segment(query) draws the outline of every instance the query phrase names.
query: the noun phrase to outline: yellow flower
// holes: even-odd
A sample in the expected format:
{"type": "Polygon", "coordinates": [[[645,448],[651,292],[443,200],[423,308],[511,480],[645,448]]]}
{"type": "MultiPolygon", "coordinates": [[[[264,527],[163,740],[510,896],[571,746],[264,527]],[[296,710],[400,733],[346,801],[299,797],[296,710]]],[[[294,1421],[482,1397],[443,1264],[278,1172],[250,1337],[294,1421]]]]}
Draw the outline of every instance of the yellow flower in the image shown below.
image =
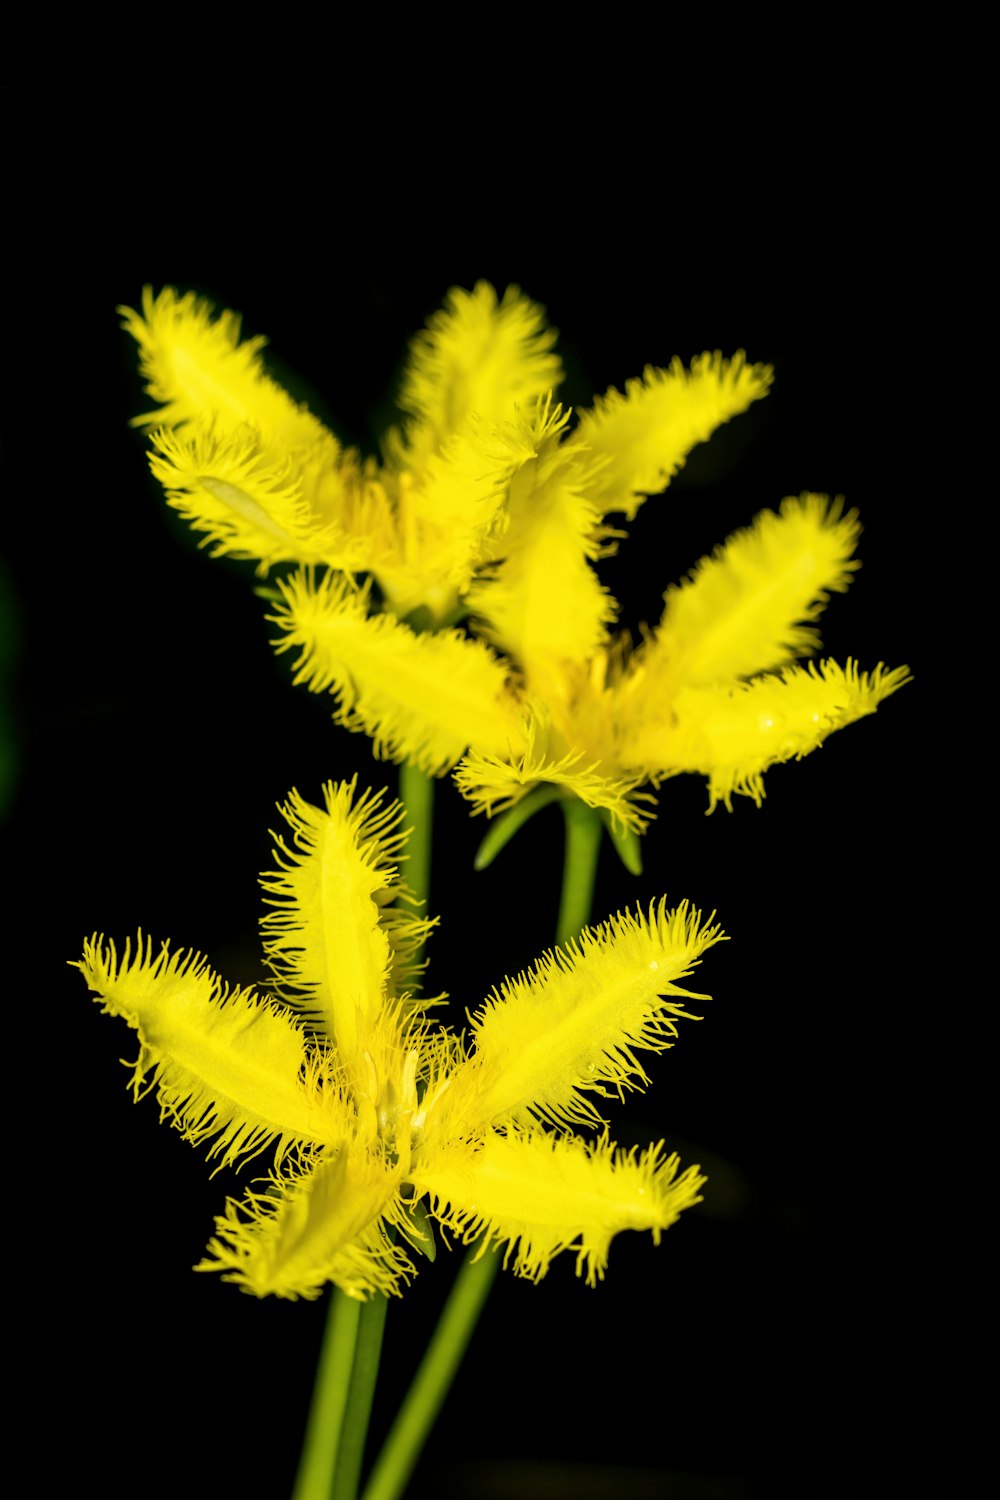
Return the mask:
{"type": "Polygon", "coordinates": [[[852,555],[859,529],[856,514],[822,496],[808,494],[784,500],[778,513],[765,511],[697,566],[685,583],[667,590],[661,623],[634,650],[627,636],[610,637],[595,607],[576,638],[587,647],[572,654],[548,620],[528,623],[520,578],[506,591],[504,568],[478,591],[477,602],[499,642],[513,635],[506,617],[520,621],[528,716],[524,747],[504,756],[475,744],[457,768],[454,779],[478,809],[492,813],[519,800],[532,786],[554,782],[633,831],[641,832],[651,816],[652,795],[640,789],[686,771],[708,777],[710,812],[720,802],[731,809],[733,794],[750,795],[759,805],[764,795],[763,774],[772,765],[807,755],[838,729],[870,713],[910,677],[906,667],[861,672],[854,661],[796,665],[796,658],[819,645],[814,623],[832,591],[844,591],[857,564],[852,555]]]}
{"type": "Polygon", "coordinates": [[[449,771],[468,747],[502,760],[527,751],[525,689],[536,699],[555,674],[573,673],[604,645],[616,609],[592,567],[614,536],[604,518],[615,509],[634,515],[645,490],[662,488],[695,444],[767,391],[770,369],[706,353],[685,370],[678,362],[630,384],[626,398],[610,391],[567,440],[568,415],[551,398],[562,371],[541,309],[510,287],[502,298],[481,282],[471,293],[456,289],[411,346],[399,397],[404,426],[388,435],[382,464],[346,449],[263,371],[260,338],[240,342],[239,318],[186,293],[144,291],[141,311],[121,309],[157,408],[135,420],[153,429],[151,464],[169,499],[217,553],[254,560],[260,569],[298,563],[301,571],[277,577],[279,650],[297,650],[296,680],[336,697],[338,721],[371,735],[379,752],[437,776],[449,771]],[[470,610],[482,635],[506,655],[450,626],[470,610]]]}
{"type": "Polygon", "coordinates": [[[686,905],[617,915],[495,990],[472,1019],[469,1042],[429,1016],[433,1002],[417,1001],[415,952],[432,924],[417,915],[395,864],[403,856],[402,807],[369,793],[356,797],[354,783],[326,786],[323,809],[292,793],[281,811],[292,833],[290,842],[277,838],[277,869],[261,879],[270,909],[261,924],[275,995],[226,987],[200,956],[139,940],[120,954],[99,935],[87,941],[79,967],[106,1011],[122,1017],[139,1035],[132,1085],[136,1098],[155,1086],[164,1117],[227,1166],[274,1147],[271,1176],[240,1203],[230,1200],[198,1270],[216,1270],[256,1296],[313,1297],[330,1281],[355,1298],[397,1293],[414,1270],[411,1250],[433,1251],[428,1214],[465,1242],[502,1243],[517,1274],[538,1280],[562,1250],[574,1251],[577,1271],[591,1284],[604,1275],[612,1236],[629,1227],[659,1235],[697,1198],[703,1179],[695,1166],[682,1172],[661,1142],[642,1152],[616,1150],[604,1131],[589,1142],[571,1132],[574,1125],[602,1127],[597,1101],[648,1082],[637,1053],[669,1048],[695,994],[679,985],[722,933],[686,905]]]}
{"type": "Polygon", "coordinates": [[[542,311],[512,287],[501,299],[482,282],[470,293],[456,289],[411,346],[399,401],[407,418],[386,440],[384,464],[349,451],[263,372],[259,339],[240,343],[239,320],[186,294],[144,292],[142,314],[125,309],[126,326],[139,342],[149,392],[162,405],[137,421],[154,425],[152,466],[171,500],[218,552],[301,568],[277,579],[277,649],[296,652],[295,680],[335,698],[337,722],[371,736],[376,752],[440,776],[457,765],[457,784],[478,810],[496,813],[544,782],[561,787],[635,832],[647,826],[654,798],[645,788],[685,771],[708,777],[710,810],[740,793],[761,802],[766,769],[815,750],[830,733],[871,712],[909,678],[906,667],[862,672],[853,661],[795,665],[819,645],[815,623],[831,592],[845,589],[856,566],[857,516],[821,495],[805,494],[761,514],[666,594],[662,619],[637,648],[612,630],[619,606],[600,583],[595,564],[624,535],[608,522],[616,511],[631,519],[649,494],[664,489],[696,443],[768,392],[771,368],[716,353],[653,370],[594,401],[575,426],[551,395],[562,373],[542,311]],[[453,627],[464,613],[481,640],[453,627]]]}

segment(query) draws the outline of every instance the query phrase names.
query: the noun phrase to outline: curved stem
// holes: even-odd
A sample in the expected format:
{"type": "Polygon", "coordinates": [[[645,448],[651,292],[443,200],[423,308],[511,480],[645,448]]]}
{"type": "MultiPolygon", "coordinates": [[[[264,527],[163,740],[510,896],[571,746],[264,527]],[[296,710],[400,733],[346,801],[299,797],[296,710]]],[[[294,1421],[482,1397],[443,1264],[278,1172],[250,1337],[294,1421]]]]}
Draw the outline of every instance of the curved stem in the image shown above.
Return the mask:
{"type": "MultiPolygon", "coordinates": [[[[399,1500],[457,1371],[501,1261],[495,1250],[484,1254],[481,1243],[469,1250],[406,1397],[400,1408],[362,1496],[362,1500],[399,1500]]],[[[579,801],[564,802],[566,829],[565,857],[556,939],[560,943],[577,934],[589,918],[602,832],[600,816],[579,801]]]]}
{"type": "MultiPolygon", "coordinates": [[[[355,1500],[377,1377],[388,1299],[377,1295],[363,1305],[334,1287],[332,1294],[294,1493],[293,1500],[355,1500]]],[[[429,887],[434,780],[407,764],[400,767],[400,796],[406,808],[406,822],[411,830],[407,845],[406,882],[417,898],[425,902],[429,887]]]]}

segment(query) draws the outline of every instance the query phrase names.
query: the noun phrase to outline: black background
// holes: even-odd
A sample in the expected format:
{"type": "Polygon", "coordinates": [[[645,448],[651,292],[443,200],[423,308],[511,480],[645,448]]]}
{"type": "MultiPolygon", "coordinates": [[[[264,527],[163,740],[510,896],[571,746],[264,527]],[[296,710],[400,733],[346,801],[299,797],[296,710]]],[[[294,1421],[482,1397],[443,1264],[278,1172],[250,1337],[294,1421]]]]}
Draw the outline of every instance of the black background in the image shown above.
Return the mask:
{"type": "MultiPolygon", "coordinates": [[[[766,199],[751,161],[690,201],[623,178],[612,155],[561,169],[557,192],[475,194],[452,176],[426,182],[400,142],[396,169],[350,183],[263,134],[221,167],[176,180],[93,116],[54,146],[40,120],[41,89],[5,98],[19,132],[3,434],[6,562],[17,619],[16,725],[20,767],[6,828],[14,1105],[8,1187],[17,1291],[32,1327],[25,1356],[41,1412],[59,1411],[44,1457],[55,1486],[94,1480],[104,1495],[285,1495],[292,1480],[324,1306],[255,1301],[192,1271],[229,1184],[125,1092],[126,1029],[98,1015],[69,961],[95,928],[121,938],[138,928],[203,951],[234,981],[258,976],[256,873],[267,866],[274,805],[292,785],[315,799],[323,779],[351,774],[393,787],[395,771],[330,723],[324,700],[294,689],[272,654],[250,567],[211,560],[164,505],[128,419],[146,402],[114,307],[168,282],[242,311],[247,334],[267,333],[275,369],[345,438],[372,450],[387,420],[406,342],[452,284],[519,282],[558,326],[571,405],[675,355],[741,348],[776,367],[772,394],[699,448],[665,495],[648,502],[604,575],[630,628],[658,616],[661,591],[758,510],[807,489],[845,496],[862,514],[861,573],[824,615],[824,649],[836,658],[911,665],[916,681],[806,761],[769,772],[765,805],[705,816],[705,784],[693,777],[666,784],[637,880],[603,850],[594,917],[662,893],[715,910],[733,941],[709,953],[699,975],[715,1001],[650,1068],[654,1087],[613,1112],[614,1135],[627,1145],[663,1136],[710,1171],[706,1200],[654,1247],[647,1236],[616,1240],[606,1283],[591,1292],[560,1262],[540,1288],[502,1276],[413,1484],[412,1496],[853,1496],[894,1471],[921,1420],[920,1367],[940,1313],[912,1302],[934,1213],[913,1191],[917,1169],[932,1176],[934,1145],[916,1114],[928,1032],[922,955],[945,891],[927,879],[934,712],[922,601],[947,559],[921,550],[927,491],[920,342],[912,332],[899,198],[860,184],[834,145],[805,182],[772,159],[766,199]]],[[[437,797],[431,978],[462,1010],[552,942],[561,858],[560,818],[548,808],[484,874],[471,872],[482,827],[445,781],[437,797]]],[[[383,1430],[442,1302],[455,1260],[444,1252],[390,1311],[374,1431],[383,1430]]]]}

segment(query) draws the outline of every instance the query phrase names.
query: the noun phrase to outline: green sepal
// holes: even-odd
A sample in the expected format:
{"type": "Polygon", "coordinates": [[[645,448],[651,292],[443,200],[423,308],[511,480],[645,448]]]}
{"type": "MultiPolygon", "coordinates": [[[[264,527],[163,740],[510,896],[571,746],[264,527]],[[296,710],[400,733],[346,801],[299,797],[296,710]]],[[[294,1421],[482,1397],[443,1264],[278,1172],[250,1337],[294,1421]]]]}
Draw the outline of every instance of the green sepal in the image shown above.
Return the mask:
{"type": "Polygon", "coordinates": [[[433,1222],[422,1199],[417,1199],[410,1208],[409,1220],[406,1237],[413,1249],[433,1263],[436,1258],[436,1243],[433,1230],[433,1222]]]}
{"type": "Polygon", "coordinates": [[[474,867],[477,871],[487,868],[524,823],[542,808],[563,795],[562,789],[554,784],[542,784],[493,821],[475,856],[474,867]]]}
{"type": "Polygon", "coordinates": [[[608,811],[601,809],[601,816],[613,844],[625,868],[633,875],[641,875],[643,869],[640,837],[636,831],[613,819],[608,811]]]}

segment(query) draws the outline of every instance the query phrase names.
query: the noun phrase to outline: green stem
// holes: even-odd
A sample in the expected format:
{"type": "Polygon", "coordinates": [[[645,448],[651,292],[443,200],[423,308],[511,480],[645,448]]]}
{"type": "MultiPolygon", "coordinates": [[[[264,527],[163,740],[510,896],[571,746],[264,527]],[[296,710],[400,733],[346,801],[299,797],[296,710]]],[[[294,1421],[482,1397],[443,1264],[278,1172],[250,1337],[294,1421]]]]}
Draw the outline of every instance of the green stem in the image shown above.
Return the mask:
{"type": "Polygon", "coordinates": [[[599,813],[574,798],[563,801],[565,824],[565,849],[562,888],[556,931],[556,943],[562,944],[579,933],[589,920],[603,827],[599,813]]]}
{"type": "Polygon", "coordinates": [[[388,1301],[385,1295],[376,1295],[361,1306],[357,1342],[333,1485],[328,1500],[355,1500],[357,1492],[378,1372],[388,1301]]]}
{"type": "Polygon", "coordinates": [[[406,809],[406,824],[411,830],[406,847],[408,857],[404,869],[404,880],[418,900],[426,902],[429,893],[434,793],[434,779],[405,761],[400,767],[399,780],[400,798],[406,809]]]}
{"type": "MultiPolygon", "coordinates": [[[[399,1500],[457,1371],[502,1258],[494,1251],[483,1254],[481,1243],[469,1250],[406,1397],[402,1404],[363,1493],[362,1500],[399,1500]]],[[[589,918],[603,827],[599,815],[576,800],[564,802],[566,825],[565,859],[556,938],[560,943],[577,934],[589,918]]]]}
{"type": "MultiPolygon", "coordinates": [[[[378,1295],[363,1304],[333,1288],[293,1500],[355,1500],[378,1370],[388,1299],[378,1295]]],[[[425,902],[429,887],[434,780],[405,763],[400,769],[400,796],[406,808],[406,824],[411,830],[407,845],[410,858],[406,867],[406,882],[417,898],[425,902]]]]}
{"type": "Polygon", "coordinates": [[[326,1329],[318,1363],[300,1464],[293,1493],[293,1500],[329,1500],[331,1483],[344,1419],[362,1304],[335,1288],[328,1309],[326,1329]]]}
{"type": "Polygon", "coordinates": [[[396,1500],[403,1490],[462,1359],[501,1259],[495,1251],[489,1251],[478,1260],[473,1258],[476,1252],[470,1251],[461,1267],[438,1324],[363,1493],[362,1500],[396,1500]]]}

